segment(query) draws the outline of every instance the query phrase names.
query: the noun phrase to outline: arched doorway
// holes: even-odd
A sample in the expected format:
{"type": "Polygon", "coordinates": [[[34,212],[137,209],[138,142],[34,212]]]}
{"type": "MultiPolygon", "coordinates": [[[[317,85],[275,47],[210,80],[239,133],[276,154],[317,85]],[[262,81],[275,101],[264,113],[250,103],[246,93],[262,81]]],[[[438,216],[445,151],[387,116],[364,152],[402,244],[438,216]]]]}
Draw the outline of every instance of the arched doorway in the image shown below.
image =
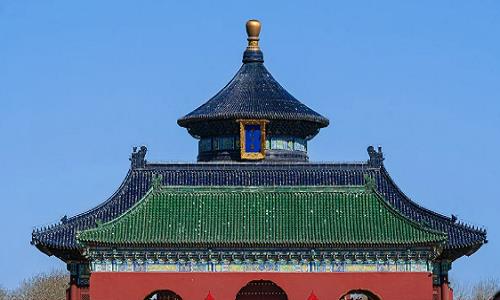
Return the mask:
{"type": "Polygon", "coordinates": [[[364,290],[352,290],[344,295],[338,300],[382,300],[374,294],[368,291],[364,290]]]}
{"type": "Polygon", "coordinates": [[[182,298],[180,296],[173,292],[169,290],[163,290],[159,291],[156,291],[151,294],[144,299],[145,300],[182,300],[182,298]]]}
{"type": "Polygon", "coordinates": [[[282,289],[272,281],[264,280],[255,280],[251,281],[239,291],[236,297],[236,300],[288,300],[287,296],[283,289],[282,289]]]}

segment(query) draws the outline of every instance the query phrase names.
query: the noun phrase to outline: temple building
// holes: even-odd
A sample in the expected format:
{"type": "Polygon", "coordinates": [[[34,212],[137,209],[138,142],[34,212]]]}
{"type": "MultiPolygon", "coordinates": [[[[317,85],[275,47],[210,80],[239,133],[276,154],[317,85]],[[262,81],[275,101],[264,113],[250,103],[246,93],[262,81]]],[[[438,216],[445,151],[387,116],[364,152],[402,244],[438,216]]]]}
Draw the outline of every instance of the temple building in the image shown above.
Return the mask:
{"type": "Polygon", "coordinates": [[[260,22],[252,20],[247,22],[248,45],[243,55],[243,64],[231,81],[211,99],[177,121],[198,143],[198,161],[191,163],[155,163],[146,160],[147,147],[133,148],[130,168],[118,190],[99,206],[49,227],[34,230],[31,243],[45,254],[55,256],[66,263],[70,274],[70,286],[67,292],[67,300],[157,299],[184,300],[286,300],[369,300],[413,299],[450,300],[454,297],[447,277],[455,259],[471,255],[487,242],[485,230],[466,225],[453,216],[449,217],[424,208],[405,195],[392,179],[385,167],[382,149],[369,146],[367,161],[347,163],[317,163],[309,161],[308,142],[330,123],[328,119],[296,99],[279,84],[264,66],[264,57],[259,45],[260,22]]]}

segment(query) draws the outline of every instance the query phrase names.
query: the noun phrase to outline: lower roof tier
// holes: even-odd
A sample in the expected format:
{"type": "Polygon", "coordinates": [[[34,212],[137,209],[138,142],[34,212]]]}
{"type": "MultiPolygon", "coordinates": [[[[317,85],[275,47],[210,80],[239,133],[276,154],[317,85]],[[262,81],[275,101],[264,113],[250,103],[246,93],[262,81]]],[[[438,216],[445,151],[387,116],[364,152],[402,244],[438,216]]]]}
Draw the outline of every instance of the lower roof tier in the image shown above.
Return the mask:
{"type": "Polygon", "coordinates": [[[369,187],[282,187],[162,187],[154,185],[152,189],[135,205],[121,216],[96,228],[77,233],[77,241],[90,247],[98,246],[127,247],[136,246],[145,247],[246,248],[296,248],[305,247],[312,248],[355,247],[420,246],[441,247],[447,239],[447,234],[426,228],[422,225],[407,218],[391,207],[376,191],[369,187]]]}
{"type": "Polygon", "coordinates": [[[458,222],[454,219],[431,211],[420,206],[407,197],[395,184],[383,166],[373,166],[368,163],[295,163],[252,164],[248,163],[175,163],[159,164],[147,163],[142,166],[132,168],[117,191],[106,201],[95,208],[74,217],[61,219],[61,223],[33,232],[32,243],[49,255],[56,255],[63,259],[70,259],[79,254],[80,247],[75,240],[76,232],[97,227],[97,221],[108,222],[118,217],[139,201],[151,187],[153,176],[162,175],[162,185],[169,186],[326,186],[365,185],[365,175],[372,176],[375,180],[378,192],[384,200],[405,216],[431,229],[447,233],[448,238],[443,255],[447,254],[453,259],[463,255],[469,255],[486,242],[486,232],[458,222]]]}

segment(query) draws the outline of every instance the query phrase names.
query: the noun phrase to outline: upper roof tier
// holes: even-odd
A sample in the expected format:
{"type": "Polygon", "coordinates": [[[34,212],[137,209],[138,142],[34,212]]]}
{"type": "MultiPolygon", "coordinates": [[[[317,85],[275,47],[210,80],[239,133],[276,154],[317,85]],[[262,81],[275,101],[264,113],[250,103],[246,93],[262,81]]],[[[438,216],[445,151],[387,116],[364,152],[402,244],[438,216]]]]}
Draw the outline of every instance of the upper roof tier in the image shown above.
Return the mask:
{"type": "Polygon", "coordinates": [[[270,121],[267,131],[271,135],[285,135],[298,136],[304,138],[310,138],[317,134],[319,129],[328,126],[329,120],[302,103],[285,90],[273,77],[265,67],[262,52],[258,46],[260,27],[260,22],[251,19],[247,24],[248,46],[243,55],[243,64],[232,80],[220,91],[208,101],[190,113],[178,120],[179,125],[188,129],[191,134],[196,137],[202,137],[229,134],[238,129],[236,121],[240,119],[264,119],[270,121]],[[225,126],[206,126],[211,123],[220,123],[226,121],[225,126]],[[302,126],[289,126],[290,122],[295,123],[302,126]]]}

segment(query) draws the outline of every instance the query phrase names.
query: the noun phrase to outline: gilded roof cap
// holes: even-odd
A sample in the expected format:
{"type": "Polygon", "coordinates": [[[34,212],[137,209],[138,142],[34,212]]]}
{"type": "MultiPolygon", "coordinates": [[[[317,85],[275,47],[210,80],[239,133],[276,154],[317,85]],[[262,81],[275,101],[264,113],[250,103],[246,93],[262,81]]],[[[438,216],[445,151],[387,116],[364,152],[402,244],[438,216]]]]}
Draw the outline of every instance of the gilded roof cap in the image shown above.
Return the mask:
{"type": "Polygon", "coordinates": [[[259,45],[261,26],[260,21],[253,19],[246,22],[246,30],[248,37],[247,36],[248,45],[244,53],[243,58],[243,63],[259,62],[264,63],[263,54],[259,45]]]}

